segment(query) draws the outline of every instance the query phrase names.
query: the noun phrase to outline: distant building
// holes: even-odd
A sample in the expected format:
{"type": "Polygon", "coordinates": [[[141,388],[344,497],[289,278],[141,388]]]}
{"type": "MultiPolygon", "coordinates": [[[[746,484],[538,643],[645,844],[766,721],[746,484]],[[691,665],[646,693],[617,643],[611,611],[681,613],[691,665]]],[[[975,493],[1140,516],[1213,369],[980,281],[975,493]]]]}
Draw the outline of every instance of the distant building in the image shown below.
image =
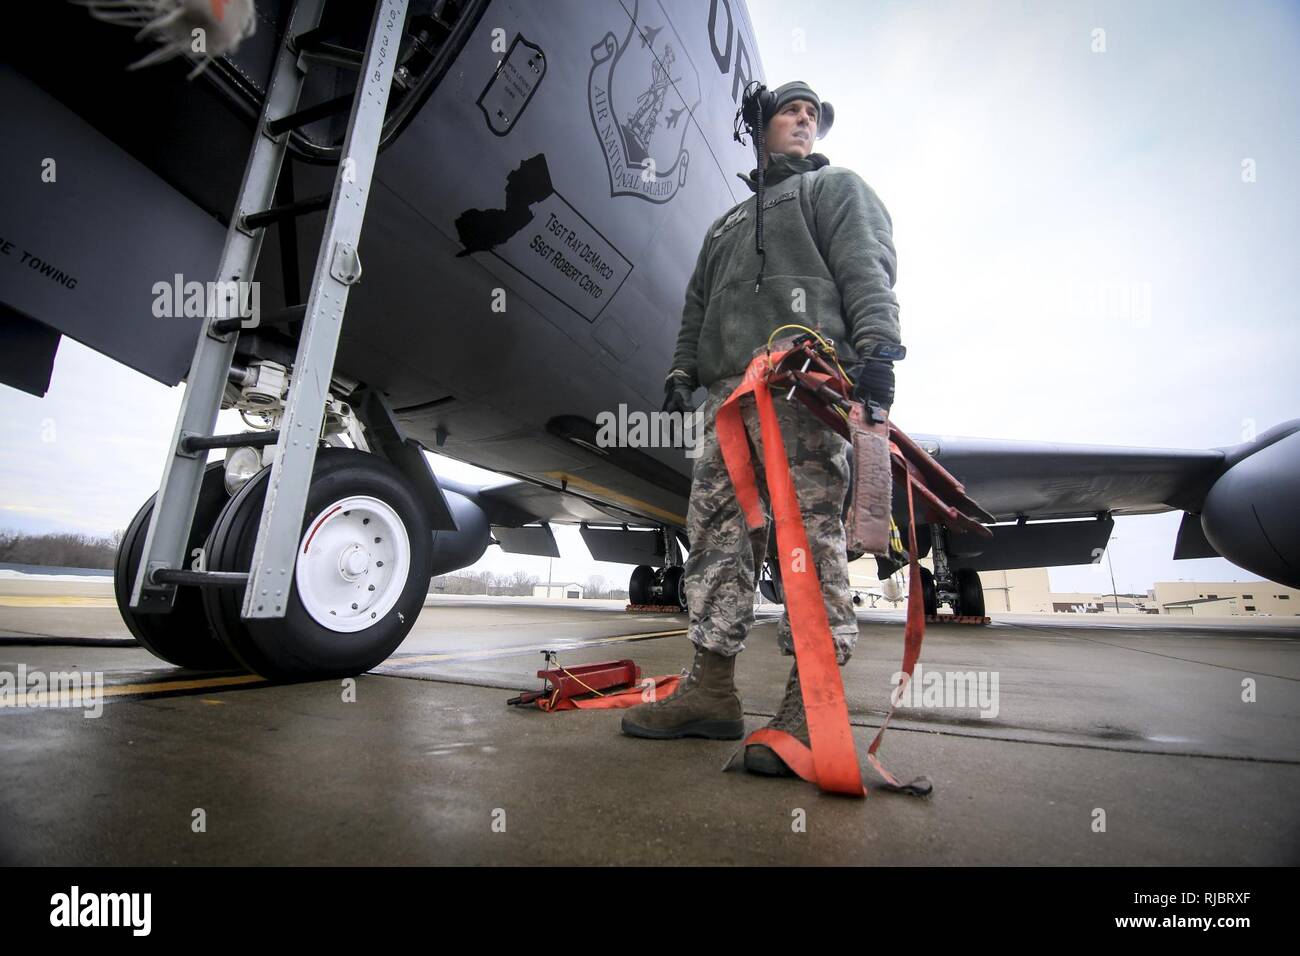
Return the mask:
{"type": "Polygon", "coordinates": [[[1054,609],[1054,603],[1058,598],[1052,593],[1047,568],[1031,568],[988,571],[980,571],[980,579],[984,595],[986,613],[992,614],[1002,611],[1013,611],[1035,613],[1051,613],[1054,609]]]}
{"type": "Polygon", "coordinates": [[[1054,592],[1052,598],[1054,611],[1068,613],[1153,614],[1158,613],[1158,609],[1149,595],[1100,593],[1092,592],[1054,592]]]}
{"type": "Polygon", "coordinates": [[[1289,588],[1264,579],[1242,582],[1157,582],[1152,590],[1155,601],[1163,613],[1230,616],[1268,616],[1287,617],[1300,616],[1300,589],[1289,588]]]}
{"type": "MultiPolygon", "coordinates": [[[[1052,594],[1047,569],[1043,568],[980,571],[980,578],[985,598],[986,612],[992,614],[1005,611],[1039,613],[1051,613],[1056,596],[1052,594]]],[[[849,564],[849,582],[852,589],[861,592],[880,592],[883,583],[878,578],[877,565],[874,557],[865,557],[849,564]]],[[[922,566],[934,570],[928,556],[919,562],[922,566]]],[[[887,608],[891,606],[889,601],[878,601],[876,606],[887,608]]],[[[906,576],[904,571],[904,592],[906,576]]]]}
{"type": "Polygon", "coordinates": [[[561,585],[557,584],[551,585],[538,585],[533,587],[533,597],[568,599],[582,599],[585,592],[584,586],[574,583],[561,585]]]}
{"type": "Polygon", "coordinates": [[[1236,598],[1227,597],[1221,598],[1198,598],[1173,602],[1163,605],[1162,610],[1164,614],[1175,616],[1211,616],[1236,615],[1238,611],[1236,598]]]}
{"type": "MultiPolygon", "coordinates": [[[[1206,616],[1300,616],[1300,590],[1261,580],[1238,582],[1158,582],[1145,594],[1094,592],[1052,592],[1047,568],[980,571],[987,614],[999,613],[1162,614],[1206,616]]],[[[880,592],[883,582],[878,581],[874,557],[865,557],[849,564],[850,587],[859,592],[880,592]]],[[[919,564],[932,570],[931,561],[925,557],[919,564]]],[[[889,601],[877,601],[875,607],[891,607],[889,601]]],[[[902,575],[905,592],[906,575],[902,575]]]]}

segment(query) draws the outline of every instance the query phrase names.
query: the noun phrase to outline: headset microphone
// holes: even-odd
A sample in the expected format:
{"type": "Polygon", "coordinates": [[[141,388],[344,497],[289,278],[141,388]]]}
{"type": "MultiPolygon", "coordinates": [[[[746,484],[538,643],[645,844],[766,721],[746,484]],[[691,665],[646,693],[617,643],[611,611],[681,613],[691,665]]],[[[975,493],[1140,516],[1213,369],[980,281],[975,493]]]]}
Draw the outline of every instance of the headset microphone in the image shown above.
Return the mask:
{"type": "Polygon", "coordinates": [[[775,111],[776,96],[758,81],[752,81],[746,87],[742,96],[741,105],[736,114],[734,125],[733,138],[743,145],[745,132],[753,133],[757,174],[755,229],[755,250],[760,259],[760,267],[755,286],[755,292],[759,292],[765,259],[765,251],[763,247],[763,207],[765,183],[764,157],[765,127],[768,120],[775,111]]]}

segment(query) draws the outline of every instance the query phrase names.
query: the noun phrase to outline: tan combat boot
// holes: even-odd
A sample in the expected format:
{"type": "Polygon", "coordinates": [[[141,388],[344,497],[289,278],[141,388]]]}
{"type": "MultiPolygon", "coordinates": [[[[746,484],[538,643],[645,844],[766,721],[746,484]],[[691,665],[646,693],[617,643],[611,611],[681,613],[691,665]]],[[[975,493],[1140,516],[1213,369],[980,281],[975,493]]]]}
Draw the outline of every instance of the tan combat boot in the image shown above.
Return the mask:
{"type": "MultiPolygon", "coordinates": [[[[765,727],[789,733],[805,745],[809,747],[809,734],[796,661],[792,666],[782,701],[775,716],[765,727]]],[[[791,776],[795,775],[775,751],[761,743],[745,746],[744,765],[747,771],[768,776],[791,776]]]]}
{"type": "Polygon", "coordinates": [[[712,739],[737,740],[744,736],[743,708],[734,684],[735,656],[726,656],[696,646],[694,665],[689,675],[680,682],[676,690],[666,698],[634,707],[625,712],[621,725],[623,733],[632,736],[657,739],[666,739],[692,736],[712,739]]]}

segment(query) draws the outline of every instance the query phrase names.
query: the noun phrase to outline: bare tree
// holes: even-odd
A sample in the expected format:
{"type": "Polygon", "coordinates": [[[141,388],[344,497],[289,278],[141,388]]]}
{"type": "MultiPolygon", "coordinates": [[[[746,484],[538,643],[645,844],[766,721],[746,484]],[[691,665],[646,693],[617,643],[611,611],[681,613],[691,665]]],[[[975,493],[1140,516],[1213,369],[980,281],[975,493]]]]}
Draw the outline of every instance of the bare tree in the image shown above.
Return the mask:
{"type": "Polygon", "coordinates": [[[533,593],[533,589],[539,582],[539,577],[520,570],[516,570],[508,580],[509,594],[517,596],[529,596],[533,593]]]}
{"type": "Polygon", "coordinates": [[[97,569],[113,568],[118,542],[112,537],[100,537],[78,533],[52,533],[36,535],[13,531],[0,531],[0,563],[26,564],[31,565],[97,569]]]}
{"type": "Polygon", "coordinates": [[[489,571],[465,571],[434,577],[432,584],[432,589],[441,593],[461,595],[497,595],[530,596],[539,580],[537,576],[520,570],[507,574],[495,574],[489,571]]]}

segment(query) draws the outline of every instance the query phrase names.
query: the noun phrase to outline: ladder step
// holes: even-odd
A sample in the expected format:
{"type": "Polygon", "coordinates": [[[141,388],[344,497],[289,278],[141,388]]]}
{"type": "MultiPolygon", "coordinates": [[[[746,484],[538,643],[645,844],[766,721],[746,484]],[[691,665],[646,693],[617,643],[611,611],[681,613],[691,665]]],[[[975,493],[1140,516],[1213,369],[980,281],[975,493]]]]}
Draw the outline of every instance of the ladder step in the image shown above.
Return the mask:
{"type": "Polygon", "coordinates": [[[152,583],[159,585],[184,585],[214,587],[242,587],[246,585],[249,575],[245,572],[194,571],[188,570],[160,568],[153,572],[152,583]]]}
{"type": "MultiPolygon", "coordinates": [[[[287,307],[262,314],[259,319],[258,327],[287,325],[305,319],[307,305],[304,303],[287,307]]],[[[212,323],[212,331],[217,334],[224,334],[240,330],[244,321],[240,316],[217,320],[212,323]]]]}
{"type": "Polygon", "coordinates": [[[299,110],[277,119],[269,120],[266,126],[268,134],[274,137],[309,124],[317,120],[349,111],[355,96],[354,92],[328,100],[316,105],[299,110]]]}
{"type": "Polygon", "coordinates": [[[279,430],[270,430],[266,431],[252,432],[224,435],[202,436],[192,435],[186,436],[181,443],[181,450],[186,453],[205,450],[234,447],[248,447],[259,448],[277,443],[279,439],[279,430]]]}
{"type": "Polygon", "coordinates": [[[327,209],[331,199],[330,193],[272,207],[265,210],[244,215],[241,219],[241,224],[244,229],[251,231],[281,220],[327,209]]]}
{"type": "Polygon", "coordinates": [[[329,32],[325,27],[317,27],[293,38],[292,45],[294,50],[310,60],[347,68],[360,69],[364,57],[364,53],[327,39],[329,32]]]}

